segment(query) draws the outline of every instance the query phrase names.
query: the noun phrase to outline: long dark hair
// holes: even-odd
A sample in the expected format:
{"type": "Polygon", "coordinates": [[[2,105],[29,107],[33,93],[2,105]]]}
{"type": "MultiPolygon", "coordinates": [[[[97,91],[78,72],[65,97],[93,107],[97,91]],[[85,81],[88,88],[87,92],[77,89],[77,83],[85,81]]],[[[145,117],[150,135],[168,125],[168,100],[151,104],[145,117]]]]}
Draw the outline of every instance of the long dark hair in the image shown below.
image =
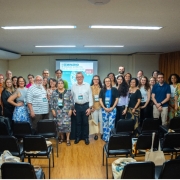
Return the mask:
{"type": "Polygon", "coordinates": [[[24,88],[26,86],[26,82],[25,78],[24,78],[21,76],[20,75],[17,79],[17,87],[19,87],[19,80],[22,78],[24,82],[24,88]]]}
{"type": "Polygon", "coordinates": [[[119,75],[117,78],[117,79],[121,77],[123,81],[122,82],[119,86],[118,89],[119,96],[123,96],[123,97],[127,96],[128,90],[129,92],[129,87],[124,78],[122,75],[119,75]]]}
{"type": "MultiPolygon", "coordinates": [[[[112,74],[114,78],[114,81],[117,87],[117,80],[114,73],[110,72],[110,73],[109,72],[107,76],[108,78],[111,73],[112,74]]],[[[111,80],[111,79],[110,78],[110,80],[111,80]]]]}
{"type": "Polygon", "coordinates": [[[173,75],[174,76],[175,76],[177,80],[176,84],[177,83],[179,83],[180,81],[180,79],[179,75],[175,74],[171,74],[168,79],[169,84],[171,85],[172,83],[171,79],[173,75]]]}
{"type": "Polygon", "coordinates": [[[96,77],[99,79],[99,85],[101,89],[102,87],[102,83],[100,79],[100,76],[98,75],[94,75],[91,82],[90,86],[94,85],[93,79],[96,77]]]}
{"type": "Polygon", "coordinates": [[[109,79],[111,84],[111,89],[112,87],[111,79],[109,77],[105,77],[103,81],[104,87],[103,85],[103,89],[106,93],[107,88],[105,82],[106,79],[109,79]]]}
{"type": "Polygon", "coordinates": [[[142,78],[145,78],[146,80],[146,82],[144,86],[144,87],[147,92],[150,88],[149,82],[147,77],[146,76],[142,76],[140,80],[139,79],[139,83],[138,87],[141,88],[142,84],[141,83],[142,78]]]}

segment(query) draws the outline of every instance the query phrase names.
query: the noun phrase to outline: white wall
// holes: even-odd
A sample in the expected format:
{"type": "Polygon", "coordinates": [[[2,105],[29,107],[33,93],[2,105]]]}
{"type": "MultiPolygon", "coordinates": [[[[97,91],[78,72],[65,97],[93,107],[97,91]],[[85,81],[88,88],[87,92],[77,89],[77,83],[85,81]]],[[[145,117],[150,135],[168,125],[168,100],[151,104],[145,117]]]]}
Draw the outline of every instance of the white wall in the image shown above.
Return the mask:
{"type": "Polygon", "coordinates": [[[0,65],[2,64],[3,68],[0,68],[1,72],[3,72],[4,73],[6,69],[9,69],[14,73],[12,74],[17,76],[21,75],[26,78],[29,73],[36,75],[40,74],[41,75],[42,74],[42,70],[47,68],[50,72],[50,77],[54,77],[55,67],[55,63],[56,59],[93,59],[98,60],[98,73],[100,76],[102,80],[103,80],[106,75],[110,72],[114,72],[116,75],[118,72],[118,68],[120,65],[125,66],[126,70],[124,71],[129,72],[135,77],[136,77],[137,71],[141,69],[143,70],[145,75],[150,78],[152,71],[158,69],[159,61],[159,55],[53,55],[47,56],[49,55],[46,56],[23,56],[19,59],[15,60],[4,61],[0,60],[0,65]]]}
{"type": "Polygon", "coordinates": [[[0,60],[0,74],[1,74],[5,75],[6,71],[7,69],[8,71],[8,67],[9,61],[7,60],[0,60]]]}

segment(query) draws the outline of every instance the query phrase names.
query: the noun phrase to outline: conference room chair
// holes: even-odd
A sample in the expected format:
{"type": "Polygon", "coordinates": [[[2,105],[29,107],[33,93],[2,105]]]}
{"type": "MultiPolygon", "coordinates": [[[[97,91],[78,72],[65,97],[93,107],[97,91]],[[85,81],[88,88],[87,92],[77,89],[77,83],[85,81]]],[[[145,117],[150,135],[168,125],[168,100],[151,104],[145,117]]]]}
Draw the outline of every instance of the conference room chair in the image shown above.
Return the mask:
{"type": "Polygon", "coordinates": [[[106,177],[108,180],[108,158],[113,158],[118,157],[124,155],[126,157],[128,157],[128,155],[131,155],[132,144],[131,139],[131,135],[115,134],[113,135],[111,135],[108,143],[105,144],[103,148],[103,157],[102,162],[104,167],[104,155],[106,155],[106,177]]]}
{"type": "Polygon", "coordinates": [[[149,161],[150,162],[132,162],[128,164],[125,165],[122,173],[121,179],[154,179],[155,175],[155,165],[154,163],[149,161]]]}
{"type": "Polygon", "coordinates": [[[0,136],[3,135],[12,135],[12,133],[8,128],[5,122],[1,122],[0,120],[0,136]]]}
{"type": "Polygon", "coordinates": [[[17,156],[18,157],[23,161],[24,161],[24,157],[23,148],[18,142],[17,138],[16,138],[12,136],[0,136],[0,154],[1,154],[6,150],[8,150],[13,156],[17,156]]]}
{"type": "Polygon", "coordinates": [[[50,173],[51,157],[52,155],[53,165],[54,168],[54,153],[52,145],[48,146],[47,147],[46,141],[44,137],[40,135],[32,135],[28,136],[24,136],[23,141],[24,156],[25,158],[28,157],[28,161],[31,165],[31,158],[47,158],[49,161],[49,180],[50,178],[50,173]],[[34,153],[35,152],[37,153],[34,153]]]}
{"type": "Polygon", "coordinates": [[[56,122],[53,120],[40,120],[39,122],[38,120],[37,126],[37,130],[36,134],[39,135],[41,135],[46,138],[50,139],[52,138],[56,140],[57,158],[58,156],[58,135],[56,122]]]}
{"type": "Polygon", "coordinates": [[[45,179],[45,175],[41,168],[37,171],[34,168],[31,164],[23,162],[5,162],[7,163],[3,163],[1,167],[2,179],[45,179]]]}

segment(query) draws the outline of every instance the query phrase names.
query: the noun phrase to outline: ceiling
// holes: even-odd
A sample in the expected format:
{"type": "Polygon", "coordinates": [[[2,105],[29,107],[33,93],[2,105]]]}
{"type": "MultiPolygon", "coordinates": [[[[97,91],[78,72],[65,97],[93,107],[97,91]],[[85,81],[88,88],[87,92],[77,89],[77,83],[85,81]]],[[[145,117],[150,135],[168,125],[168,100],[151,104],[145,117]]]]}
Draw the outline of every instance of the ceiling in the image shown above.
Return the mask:
{"type": "Polygon", "coordinates": [[[24,55],[58,54],[122,54],[145,53],[160,53],[176,51],[180,51],[180,0],[112,0],[107,4],[98,6],[91,3],[86,0],[0,0],[0,27],[4,26],[38,26],[53,25],[75,25],[77,29],[56,29],[34,30],[5,30],[0,28],[0,49],[6,50],[24,55]],[[111,29],[90,29],[89,25],[124,25],[147,26],[162,26],[163,28],[157,31],[153,30],[133,30],[111,29]],[[76,48],[35,48],[35,45],[76,45],[76,48]],[[124,45],[124,48],[85,48],[84,45],[124,45]]]}

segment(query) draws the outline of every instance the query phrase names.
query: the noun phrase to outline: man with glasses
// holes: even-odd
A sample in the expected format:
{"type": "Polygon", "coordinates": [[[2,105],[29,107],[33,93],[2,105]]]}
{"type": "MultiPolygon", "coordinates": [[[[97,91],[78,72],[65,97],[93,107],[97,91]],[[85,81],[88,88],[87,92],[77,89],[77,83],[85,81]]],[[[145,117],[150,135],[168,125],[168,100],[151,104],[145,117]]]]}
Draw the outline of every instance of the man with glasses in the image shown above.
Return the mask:
{"type": "Polygon", "coordinates": [[[43,80],[41,76],[39,75],[38,74],[35,78],[34,85],[33,85],[28,89],[27,94],[27,102],[30,114],[30,116],[32,127],[35,131],[36,130],[37,124],[38,121],[44,119],[48,119],[49,117],[49,108],[47,96],[47,93],[43,87],[42,82],[43,84],[43,80]]]}
{"type": "Polygon", "coordinates": [[[6,78],[7,78],[11,79],[12,77],[12,72],[9,70],[7,70],[6,73],[6,78]]]}
{"type": "Polygon", "coordinates": [[[76,77],[77,83],[73,84],[71,90],[72,94],[75,104],[75,108],[73,112],[76,117],[76,138],[74,142],[76,144],[80,142],[82,131],[83,133],[83,137],[85,140],[85,144],[88,145],[89,143],[89,128],[88,117],[91,111],[92,106],[93,104],[91,87],[90,86],[88,83],[83,82],[84,78],[82,72],[77,72],[76,77]]]}
{"type": "Polygon", "coordinates": [[[170,85],[164,82],[164,75],[163,73],[159,73],[157,77],[158,81],[158,83],[153,86],[152,93],[152,99],[154,103],[153,108],[153,117],[158,119],[161,114],[162,124],[163,125],[167,125],[168,106],[168,102],[170,98],[171,93],[170,86],[170,85]]]}
{"type": "Polygon", "coordinates": [[[50,77],[49,79],[50,74],[48,69],[44,69],[42,73],[43,78],[47,78],[48,82],[49,82],[50,77]]]}

